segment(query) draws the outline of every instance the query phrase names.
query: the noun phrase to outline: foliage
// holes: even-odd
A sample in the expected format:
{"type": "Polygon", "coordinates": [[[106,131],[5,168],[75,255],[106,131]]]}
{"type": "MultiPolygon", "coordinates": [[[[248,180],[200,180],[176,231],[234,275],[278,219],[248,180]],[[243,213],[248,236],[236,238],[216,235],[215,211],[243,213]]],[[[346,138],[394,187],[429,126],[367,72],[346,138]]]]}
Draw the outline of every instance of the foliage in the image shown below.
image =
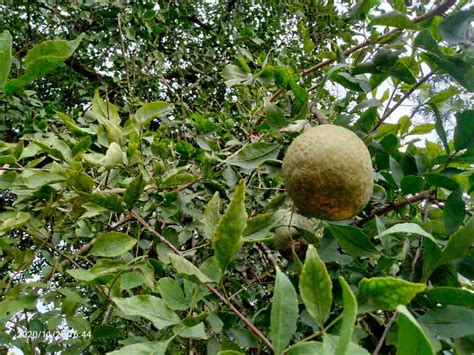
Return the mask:
{"type": "Polygon", "coordinates": [[[471,99],[474,88],[472,10],[464,1],[444,0],[432,8],[427,2],[354,0],[328,1],[195,1],[112,3],[71,2],[53,6],[41,1],[18,2],[6,0],[1,5],[0,38],[0,350],[16,348],[27,354],[46,353],[240,354],[245,353],[326,354],[433,354],[441,351],[468,354],[474,351],[473,279],[474,113],[471,99]],[[280,164],[289,145],[304,129],[325,121],[357,132],[369,149],[374,169],[374,190],[368,205],[353,219],[332,224],[304,216],[294,209],[283,184],[280,164]],[[278,249],[273,237],[279,227],[288,228],[291,244],[278,249]],[[411,112],[403,107],[416,95],[417,104],[411,112]],[[441,91],[434,84],[443,80],[441,91]]]}

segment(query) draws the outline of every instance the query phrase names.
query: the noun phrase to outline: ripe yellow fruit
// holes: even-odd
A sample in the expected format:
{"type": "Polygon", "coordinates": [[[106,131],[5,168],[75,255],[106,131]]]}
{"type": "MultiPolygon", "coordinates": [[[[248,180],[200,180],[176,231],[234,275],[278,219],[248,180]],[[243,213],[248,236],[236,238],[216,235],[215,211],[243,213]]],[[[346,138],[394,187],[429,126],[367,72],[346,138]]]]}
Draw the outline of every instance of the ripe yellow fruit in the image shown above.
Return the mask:
{"type": "Polygon", "coordinates": [[[283,162],[283,177],[287,191],[293,200],[297,208],[304,214],[310,215],[325,220],[343,220],[353,217],[365,207],[372,193],[373,187],[372,165],[370,153],[360,138],[354,132],[342,127],[328,124],[324,124],[309,129],[295,139],[289,147],[283,162]]]}

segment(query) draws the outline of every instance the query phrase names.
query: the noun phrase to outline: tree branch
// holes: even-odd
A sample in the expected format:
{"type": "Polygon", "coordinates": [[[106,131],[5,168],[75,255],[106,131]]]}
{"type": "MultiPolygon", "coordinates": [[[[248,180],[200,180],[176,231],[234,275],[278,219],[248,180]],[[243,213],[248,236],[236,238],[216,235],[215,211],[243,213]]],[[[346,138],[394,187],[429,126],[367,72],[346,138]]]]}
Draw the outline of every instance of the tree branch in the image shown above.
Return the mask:
{"type": "Polygon", "coordinates": [[[433,70],[421,79],[397,102],[396,102],[392,108],[387,108],[383,115],[378,121],[374,127],[372,128],[371,133],[375,132],[378,127],[399,107],[402,103],[404,101],[415,91],[432,76],[435,74],[435,71],[433,70]]]}
{"type": "MultiPolygon", "coordinates": [[[[450,9],[456,2],[456,0],[443,0],[439,5],[428,12],[415,18],[412,20],[414,23],[418,23],[437,15],[441,15],[450,9]]],[[[347,56],[362,49],[371,45],[382,41],[402,30],[396,29],[390,31],[386,34],[382,36],[375,39],[369,39],[364,41],[359,44],[349,48],[344,51],[344,56],[347,56]]],[[[332,63],[336,60],[334,59],[328,59],[309,68],[305,69],[301,72],[301,76],[303,77],[315,72],[332,63]]],[[[270,101],[273,102],[286,90],[280,89],[271,96],[270,101]]]]}
{"type": "Polygon", "coordinates": [[[415,202],[419,202],[423,200],[431,198],[431,191],[426,190],[421,192],[418,194],[407,198],[403,201],[399,202],[395,202],[383,207],[373,210],[370,214],[363,218],[352,223],[356,226],[360,227],[370,220],[380,215],[384,215],[392,211],[399,209],[415,202]]]}
{"type": "MultiPolygon", "coordinates": [[[[268,338],[253,324],[251,320],[234,305],[218,290],[214,287],[207,284],[207,288],[213,293],[233,311],[248,327],[253,333],[257,336],[271,349],[273,349],[272,344],[268,338]]],[[[131,215],[140,223],[151,233],[155,236],[159,238],[159,240],[165,244],[178,256],[182,256],[182,253],[170,242],[164,237],[160,234],[141,217],[136,211],[132,211],[131,215]]]]}
{"type": "Polygon", "coordinates": [[[87,67],[75,58],[71,57],[66,60],[65,63],[68,66],[74,71],[92,81],[106,83],[109,87],[117,85],[114,83],[112,78],[102,75],[87,67]]]}

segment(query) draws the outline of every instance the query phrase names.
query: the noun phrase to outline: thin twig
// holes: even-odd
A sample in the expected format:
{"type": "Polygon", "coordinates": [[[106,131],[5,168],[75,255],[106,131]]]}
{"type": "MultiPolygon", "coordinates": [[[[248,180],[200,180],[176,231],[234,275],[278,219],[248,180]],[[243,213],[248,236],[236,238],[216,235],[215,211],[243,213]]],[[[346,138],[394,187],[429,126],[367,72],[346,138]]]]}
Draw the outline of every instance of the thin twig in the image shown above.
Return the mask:
{"type": "Polygon", "coordinates": [[[276,269],[278,265],[276,260],[271,253],[271,250],[263,243],[259,243],[258,245],[264,252],[267,257],[271,262],[272,263],[274,268],[276,269]]]}
{"type": "MultiPolygon", "coordinates": [[[[61,268],[66,265],[70,262],[74,264],[74,259],[80,256],[89,250],[94,244],[97,241],[98,237],[95,237],[85,244],[73,254],[69,256],[62,255],[66,258],[59,263],[59,267],[61,268]]],[[[107,227],[108,230],[113,230],[124,223],[125,223],[131,219],[129,216],[122,217],[118,222],[107,227]]],[[[49,281],[53,276],[56,271],[57,267],[56,266],[45,276],[45,281],[49,281]]],[[[79,267],[76,263],[75,265],[79,267]]]]}
{"type": "MultiPolygon", "coordinates": [[[[439,5],[430,11],[423,15],[418,16],[412,20],[415,24],[423,21],[429,18],[434,16],[443,14],[445,12],[456,3],[456,0],[445,0],[439,5]]],[[[347,56],[360,50],[373,44],[379,43],[402,30],[396,29],[391,31],[386,34],[373,40],[369,39],[364,41],[359,44],[344,51],[344,56],[347,56]]],[[[312,67],[305,69],[301,74],[302,76],[306,76],[310,74],[319,70],[335,61],[335,59],[328,59],[312,67]]]]}
{"type": "Polygon", "coordinates": [[[405,100],[424,83],[432,76],[435,74],[435,71],[432,71],[429,73],[421,79],[396,103],[389,109],[388,110],[388,106],[383,115],[378,121],[374,127],[372,128],[371,133],[375,132],[378,127],[400,106],[404,100],[405,100]]]}
{"type": "Polygon", "coordinates": [[[397,91],[398,87],[398,82],[397,84],[392,91],[391,95],[390,96],[386,106],[382,115],[383,118],[384,116],[385,118],[386,114],[390,108],[390,106],[397,91]]]}
{"type": "Polygon", "coordinates": [[[423,239],[424,239],[421,235],[418,240],[418,246],[414,257],[411,266],[410,281],[413,282],[415,274],[417,262],[421,256],[422,251],[423,247],[423,239]]]}
{"type": "Polygon", "coordinates": [[[128,92],[130,96],[131,93],[131,87],[130,83],[128,65],[128,61],[124,42],[124,38],[121,27],[121,16],[119,13],[117,17],[121,45],[122,54],[124,58],[125,68],[126,77],[128,92]]]}
{"type": "Polygon", "coordinates": [[[133,210],[129,213],[134,218],[140,223],[152,234],[158,238],[161,242],[167,246],[176,254],[182,257],[182,253],[167,239],[155,230],[151,225],[147,223],[139,213],[133,210]]]}
{"type": "Polygon", "coordinates": [[[273,350],[272,344],[268,338],[254,325],[250,319],[246,316],[236,307],[229,301],[216,289],[212,285],[207,285],[207,288],[212,292],[223,302],[228,305],[231,310],[248,326],[250,330],[262,340],[269,348],[273,350]]]}
{"type": "MultiPolygon", "coordinates": [[[[420,236],[418,240],[418,246],[413,259],[411,266],[410,281],[413,282],[415,274],[417,262],[420,259],[423,248],[423,240],[424,240],[423,236],[420,236]]],[[[425,199],[425,204],[423,207],[423,212],[422,221],[424,222],[426,221],[428,217],[428,213],[430,205],[430,199],[429,197],[425,199]]]]}
{"type": "MultiPolygon", "coordinates": [[[[100,190],[101,192],[105,192],[119,194],[123,194],[126,190],[126,188],[111,188],[113,189],[108,189],[100,190]]],[[[145,192],[152,192],[157,190],[158,188],[156,184],[148,184],[150,185],[146,185],[144,189],[145,192]]]]}
{"type": "MultiPolygon", "coordinates": [[[[233,311],[248,327],[252,332],[256,335],[271,349],[273,349],[272,344],[268,338],[257,328],[247,316],[234,305],[218,290],[214,287],[210,285],[206,285],[209,290],[213,293],[233,311]]],[[[136,211],[132,211],[130,214],[140,223],[151,233],[155,236],[158,237],[160,241],[167,245],[176,255],[180,256],[184,255],[175,246],[164,237],[160,234],[141,217],[136,211]]]]}
{"type": "Polygon", "coordinates": [[[397,316],[398,312],[396,310],[392,316],[388,323],[387,323],[383,333],[373,353],[373,355],[378,355],[385,341],[387,335],[390,328],[394,322],[397,316]]]}
{"type": "MultiPolygon", "coordinates": [[[[456,0],[445,0],[430,11],[424,14],[414,18],[412,21],[415,23],[419,23],[425,20],[437,15],[441,15],[450,9],[456,2],[456,0]]],[[[347,56],[356,52],[373,44],[379,43],[402,30],[396,29],[390,31],[386,34],[375,39],[370,39],[366,40],[355,46],[351,47],[344,51],[344,56],[347,56]]],[[[307,76],[310,74],[318,71],[324,67],[327,66],[335,61],[335,59],[328,59],[309,68],[305,69],[301,72],[301,77],[307,76]]],[[[275,102],[278,97],[286,91],[284,89],[280,89],[273,94],[270,99],[271,102],[275,102]]]]}
{"type": "Polygon", "coordinates": [[[26,171],[24,170],[33,171],[42,171],[47,172],[51,171],[49,169],[41,168],[22,168],[24,167],[19,168],[6,166],[2,166],[1,168],[0,166],[0,172],[5,171],[26,171]]]}
{"type": "Polygon", "coordinates": [[[395,202],[383,207],[374,210],[367,216],[352,223],[359,227],[363,225],[368,221],[380,215],[384,215],[390,212],[406,206],[407,205],[412,203],[419,202],[431,196],[431,191],[423,191],[418,194],[407,198],[403,201],[396,203],[395,202]]]}

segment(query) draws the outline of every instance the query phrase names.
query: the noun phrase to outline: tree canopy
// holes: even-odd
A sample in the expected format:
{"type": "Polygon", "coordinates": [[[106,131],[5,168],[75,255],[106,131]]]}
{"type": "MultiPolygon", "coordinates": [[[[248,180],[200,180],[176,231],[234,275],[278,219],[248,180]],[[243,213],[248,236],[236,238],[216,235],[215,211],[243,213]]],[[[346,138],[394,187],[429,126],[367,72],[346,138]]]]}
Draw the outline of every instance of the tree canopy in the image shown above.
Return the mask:
{"type": "Polygon", "coordinates": [[[65,2],[4,0],[0,5],[0,303],[0,351],[15,349],[24,353],[197,354],[433,354],[443,352],[466,354],[474,353],[474,109],[471,102],[474,89],[474,9],[467,0],[416,1],[344,0],[210,0],[115,3],[80,1],[65,2]],[[350,129],[363,140],[372,155],[374,189],[368,205],[356,217],[340,222],[320,221],[297,210],[286,192],[280,166],[290,143],[305,129],[320,124],[334,124],[350,129]]]}

